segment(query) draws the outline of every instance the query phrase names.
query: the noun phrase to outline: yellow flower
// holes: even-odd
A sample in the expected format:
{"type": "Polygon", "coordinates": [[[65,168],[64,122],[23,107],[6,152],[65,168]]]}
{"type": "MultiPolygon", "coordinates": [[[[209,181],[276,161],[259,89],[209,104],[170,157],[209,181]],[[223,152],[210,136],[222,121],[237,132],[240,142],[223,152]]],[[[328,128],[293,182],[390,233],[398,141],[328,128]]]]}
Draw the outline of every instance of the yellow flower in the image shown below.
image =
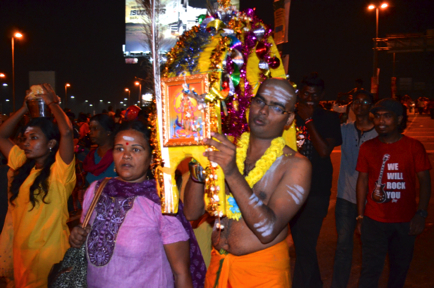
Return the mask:
{"type": "MultiPolygon", "coordinates": [[[[286,144],[282,136],[277,138],[273,139],[269,148],[265,152],[263,156],[256,162],[254,170],[253,168],[245,178],[245,179],[251,189],[259,181],[260,181],[265,174],[270,168],[272,166],[276,159],[283,155],[283,150],[286,144]]],[[[241,136],[237,144],[236,155],[236,163],[239,170],[242,175],[244,174],[244,163],[247,156],[247,152],[249,144],[250,133],[246,132],[241,135],[241,136]]],[[[238,220],[241,216],[241,213],[237,212],[234,213],[234,209],[238,207],[232,193],[226,197],[226,206],[229,207],[228,216],[229,218],[238,220]]]]}

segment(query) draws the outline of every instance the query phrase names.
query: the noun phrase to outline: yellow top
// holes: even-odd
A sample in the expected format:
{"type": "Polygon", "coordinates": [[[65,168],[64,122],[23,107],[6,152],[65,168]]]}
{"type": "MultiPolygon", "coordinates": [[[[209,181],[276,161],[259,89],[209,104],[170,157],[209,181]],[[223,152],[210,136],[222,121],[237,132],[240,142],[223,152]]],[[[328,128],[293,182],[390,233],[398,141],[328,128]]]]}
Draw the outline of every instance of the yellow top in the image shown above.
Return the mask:
{"type": "MultiPolygon", "coordinates": [[[[41,196],[36,196],[38,201],[33,209],[29,197],[29,189],[41,170],[33,168],[20,188],[18,197],[12,202],[16,205],[10,205],[13,219],[14,236],[13,243],[14,275],[16,287],[47,287],[47,278],[52,265],[62,260],[65,252],[69,247],[69,230],[67,224],[68,216],[67,201],[72,192],[76,182],[74,158],[68,166],[57,152],[56,161],[52,165],[49,180],[49,190],[44,204],[41,196]]],[[[14,145],[10,152],[8,162],[9,167],[16,170],[27,160],[23,150],[14,145]]]]}

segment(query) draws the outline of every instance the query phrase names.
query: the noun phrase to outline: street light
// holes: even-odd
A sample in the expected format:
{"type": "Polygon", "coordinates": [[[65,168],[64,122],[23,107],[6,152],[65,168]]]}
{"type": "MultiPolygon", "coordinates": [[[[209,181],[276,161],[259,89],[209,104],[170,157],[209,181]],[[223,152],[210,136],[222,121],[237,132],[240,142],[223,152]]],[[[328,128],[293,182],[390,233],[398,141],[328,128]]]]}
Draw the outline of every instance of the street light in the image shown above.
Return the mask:
{"type": "Polygon", "coordinates": [[[69,83],[66,83],[65,86],[65,99],[64,108],[66,108],[67,102],[67,88],[71,86],[69,83]]]}
{"type": "Polygon", "coordinates": [[[141,82],[137,81],[135,83],[136,86],[139,86],[139,96],[138,103],[141,104],[141,82]]]}
{"type": "Polygon", "coordinates": [[[378,98],[378,71],[377,73],[378,67],[378,30],[379,24],[379,8],[384,9],[388,7],[388,3],[383,3],[378,5],[370,4],[368,7],[369,10],[376,10],[376,32],[374,48],[373,69],[373,74],[371,82],[371,93],[374,94],[374,97],[376,101],[378,98]]]}
{"type": "Polygon", "coordinates": [[[14,34],[11,39],[12,55],[12,73],[13,91],[12,95],[13,97],[13,112],[15,112],[15,84],[14,59],[14,39],[17,38],[21,38],[24,36],[20,33],[18,32],[14,33],[14,34]]]}
{"type": "Polygon", "coordinates": [[[126,103],[130,104],[130,94],[131,90],[130,92],[129,88],[125,88],[125,91],[128,92],[128,102],[126,103]]]}
{"type": "Polygon", "coordinates": [[[4,73],[0,73],[0,78],[5,78],[6,77],[4,73]]]}

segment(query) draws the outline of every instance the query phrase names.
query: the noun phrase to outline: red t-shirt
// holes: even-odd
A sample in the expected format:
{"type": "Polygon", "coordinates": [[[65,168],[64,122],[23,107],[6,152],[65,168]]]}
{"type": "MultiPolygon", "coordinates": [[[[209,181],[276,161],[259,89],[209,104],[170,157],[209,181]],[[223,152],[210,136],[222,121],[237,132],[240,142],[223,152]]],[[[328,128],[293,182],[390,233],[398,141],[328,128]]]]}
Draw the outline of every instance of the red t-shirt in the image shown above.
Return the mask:
{"type": "Polygon", "coordinates": [[[361,145],[356,170],[363,173],[368,173],[368,179],[369,188],[367,196],[367,201],[364,214],[370,218],[380,222],[396,223],[397,222],[410,222],[415,213],[417,208],[416,199],[416,173],[428,170],[432,168],[424,147],[418,140],[405,136],[398,141],[391,144],[387,144],[383,143],[377,138],[367,141],[361,145]]]}

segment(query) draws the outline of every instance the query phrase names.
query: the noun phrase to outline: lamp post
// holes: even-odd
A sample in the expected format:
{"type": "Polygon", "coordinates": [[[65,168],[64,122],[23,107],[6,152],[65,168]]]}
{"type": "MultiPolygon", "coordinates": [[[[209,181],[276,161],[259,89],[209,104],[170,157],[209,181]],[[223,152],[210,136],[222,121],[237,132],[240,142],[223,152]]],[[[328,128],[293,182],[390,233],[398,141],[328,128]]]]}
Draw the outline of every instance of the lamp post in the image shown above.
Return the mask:
{"type": "Polygon", "coordinates": [[[71,86],[69,85],[71,84],[67,83],[65,85],[65,99],[64,108],[66,108],[67,102],[67,88],[71,86]]]}
{"type": "MultiPolygon", "coordinates": [[[[0,114],[3,114],[3,104],[1,100],[0,105],[0,114]]],[[[0,73],[0,78],[5,78],[6,77],[4,73],[0,73]]]]}
{"type": "Polygon", "coordinates": [[[370,4],[368,7],[369,10],[376,10],[376,32],[374,44],[374,48],[373,67],[373,74],[371,82],[371,93],[374,94],[374,99],[377,100],[378,98],[378,85],[379,81],[378,76],[378,46],[379,14],[379,9],[384,9],[388,7],[388,3],[383,3],[381,4],[376,4],[378,5],[370,4]]]}
{"type": "Polygon", "coordinates": [[[130,94],[131,90],[130,92],[129,88],[125,88],[125,91],[128,92],[128,103],[127,101],[129,107],[130,104],[130,94]]]}
{"type": "Polygon", "coordinates": [[[135,83],[136,86],[139,86],[139,97],[138,102],[141,108],[142,105],[140,104],[142,104],[141,89],[141,82],[137,81],[135,83]]]}
{"type": "Polygon", "coordinates": [[[12,94],[13,98],[13,112],[15,112],[15,84],[14,61],[14,39],[17,38],[22,38],[23,36],[21,33],[17,32],[12,36],[11,40],[12,54],[12,74],[13,90],[12,94]]]}

